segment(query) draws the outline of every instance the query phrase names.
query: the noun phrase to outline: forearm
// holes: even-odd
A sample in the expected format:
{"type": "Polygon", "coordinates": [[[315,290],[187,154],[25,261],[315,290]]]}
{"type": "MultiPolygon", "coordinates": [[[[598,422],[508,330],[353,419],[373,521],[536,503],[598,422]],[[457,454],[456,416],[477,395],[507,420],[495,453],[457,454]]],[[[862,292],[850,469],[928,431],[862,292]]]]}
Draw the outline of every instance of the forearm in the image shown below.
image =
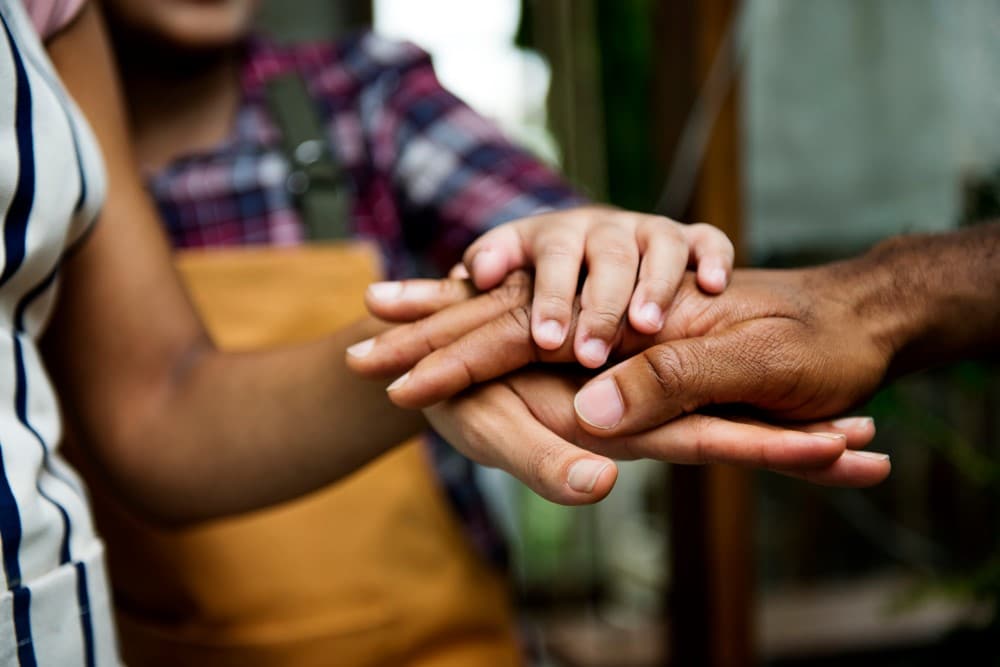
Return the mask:
{"type": "Polygon", "coordinates": [[[851,288],[853,306],[885,347],[890,359],[890,375],[896,375],[988,351],[1000,342],[1000,222],[947,233],[903,236],[881,243],[858,260],[842,263],[837,272],[851,288]]]}
{"type": "Polygon", "coordinates": [[[131,416],[92,438],[113,437],[114,441],[93,443],[103,453],[114,484],[147,513],[167,522],[182,522],[255,509],[295,497],[341,478],[426,427],[421,412],[398,409],[387,400],[383,382],[365,381],[348,372],[343,363],[345,346],[377,332],[380,326],[368,320],[319,341],[291,348],[240,354],[219,353],[208,347],[185,363],[182,372],[164,378],[161,390],[144,392],[146,400],[136,404],[131,416]]]}
{"type": "Polygon", "coordinates": [[[57,388],[68,423],[110,479],[134,503],[164,520],[181,521],[252,509],[302,494],[344,475],[421,428],[422,416],[392,408],[381,385],[356,379],[343,368],[345,346],[375,333],[374,322],[343,330],[320,342],[271,352],[224,354],[214,350],[171,264],[171,256],[148,197],[137,175],[113,64],[96,6],[90,5],[73,24],[46,46],[72,97],[86,115],[106,160],[108,189],[101,217],[89,237],[60,266],[60,290],[44,340],[45,361],[57,388]]]}

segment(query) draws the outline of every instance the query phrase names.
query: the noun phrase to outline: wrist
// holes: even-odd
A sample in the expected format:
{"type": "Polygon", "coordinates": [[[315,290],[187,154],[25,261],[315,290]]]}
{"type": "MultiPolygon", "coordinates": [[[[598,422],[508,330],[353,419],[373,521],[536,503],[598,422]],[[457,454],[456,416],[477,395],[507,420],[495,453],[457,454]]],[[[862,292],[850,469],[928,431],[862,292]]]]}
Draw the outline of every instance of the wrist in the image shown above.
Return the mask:
{"type": "Polygon", "coordinates": [[[921,299],[919,291],[905,286],[911,279],[907,274],[906,250],[900,240],[893,239],[874,247],[863,255],[806,270],[806,283],[813,300],[827,304],[820,309],[832,315],[838,320],[844,339],[841,344],[850,347],[853,354],[862,356],[878,364],[877,372],[883,376],[896,370],[897,362],[904,350],[909,349],[927,322],[926,305],[921,299]]]}
{"type": "Polygon", "coordinates": [[[932,319],[931,306],[919,286],[919,272],[908,259],[910,250],[904,238],[893,238],[877,245],[861,256],[823,267],[833,280],[833,295],[845,308],[846,316],[854,319],[854,326],[883,359],[886,372],[896,371],[906,354],[929,327],[932,319]]]}
{"type": "Polygon", "coordinates": [[[893,375],[948,362],[995,348],[1000,328],[1000,310],[996,307],[1000,294],[1000,266],[995,259],[1000,252],[1000,225],[992,224],[945,233],[901,236],[880,243],[860,258],[844,263],[853,283],[855,312],[861,314],[866,327],[886,351],[893,375]]]}

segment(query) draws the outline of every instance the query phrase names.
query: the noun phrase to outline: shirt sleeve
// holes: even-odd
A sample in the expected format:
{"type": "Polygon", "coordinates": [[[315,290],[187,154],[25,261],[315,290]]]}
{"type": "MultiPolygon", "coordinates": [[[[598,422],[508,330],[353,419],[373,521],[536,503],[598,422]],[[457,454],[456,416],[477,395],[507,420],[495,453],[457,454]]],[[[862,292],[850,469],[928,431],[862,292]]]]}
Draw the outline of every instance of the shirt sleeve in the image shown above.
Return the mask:
{"type": "Polygon", "coordinates": [[[24,0],[25,6],[34,26],[43,40],[55,34],[71,22],[84,6],[85,0],[24,0]]]}
{"type": "Polygon", "coordinates": [[[504,137],[498,128],[445,89],[436,78],[429,55],[411,44],[394,43],[394,48],[404,52],[403,58],[394,53],[397,65],[386,72],[371,90],[373,99],[361,101],[375,167],[391,181],[410,236],[421,233],[425,238],[416,240],[424,255],[434,262],[439,270],[446,271],[476,237],[495,225],[536,213],[580,205],[587,202],[548,166],[504,137]]]}

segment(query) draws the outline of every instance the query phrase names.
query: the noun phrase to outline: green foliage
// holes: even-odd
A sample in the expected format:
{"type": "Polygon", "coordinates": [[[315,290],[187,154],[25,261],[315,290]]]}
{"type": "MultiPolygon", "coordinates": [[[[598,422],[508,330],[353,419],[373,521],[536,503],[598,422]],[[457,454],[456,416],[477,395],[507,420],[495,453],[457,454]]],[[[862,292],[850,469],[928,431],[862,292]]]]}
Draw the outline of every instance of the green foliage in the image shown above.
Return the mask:
{"type": "Polygon", "coordinates": [[[615,2],[597,2],[597,12],[606,141],[605,139],[609,199],[612,204],[636,210],[650,211],[655,205],[663,174],[658,166],[650,137],[654,122],[652,115],[652,80],[654,57],[653,12],[656,3],[651,0],[623,0],[615,2]]]}
{"type": "MultiPolygon", "coordinates": [[[[964,531],[976,531],[975,550],[968,550],[969,541],[957,541],[951,532],[930,536],[947,556],[944,562],[934,564],[904,603],[917,604],[931,595],[983,602],[993,606],[994,614],[987,632],[1000,631],[1000,569],[1000,524],[996,515],[1000,506],[1000,443],[996,442],[996,429],[1000,421],[1000,381],[995,363],[968,361],[920,377],[896,383],[885,388],[870,401],[865,411],[875,417],[877,423],[889,424],[890,437],[909,449],[924,447],[931,451],[931,466],[942,466],[951,470],[958,483],[953,489],[953,498],[930,498],[928,512],[951,512],[959,515],[943,518],[942,525],[964,531]],[[937,508],[940,501],[945,509],[937,508]]],[[[929,479],[917,479],[909,483],[930,483],[929,479]]]]}

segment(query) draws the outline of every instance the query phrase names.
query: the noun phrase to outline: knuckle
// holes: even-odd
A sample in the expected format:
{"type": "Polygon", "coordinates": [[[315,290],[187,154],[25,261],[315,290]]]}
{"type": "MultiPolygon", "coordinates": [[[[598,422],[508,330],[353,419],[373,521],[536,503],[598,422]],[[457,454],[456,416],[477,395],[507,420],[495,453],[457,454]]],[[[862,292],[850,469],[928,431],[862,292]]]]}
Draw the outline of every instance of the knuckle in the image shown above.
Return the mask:
{"type": "Polygon", "coordinates": [[[458,286],[453,280],[438,280],[434,282],[434,287],[435,299],[440,302],[447,302],[453,300],[458,294],[458,286]]]}
{"type": "Polygon", "coordinates": [[[706,415],[701,415],[692,422],[692,432],[691,449],[692,463],[699,464],[704,464],[713,462],[714,454],[712,443],[712,433],[719,422],[717,417],[706,415]]]}
{"type": "Polygon", "coordinates": [[[570,312],[572,308],[571,302],[562,295],[556,292],[551,291],[547,291],[537,296],[533,305],[535,309],[544,314],[551,314],[564,315],[570,312]]]}
{"type": "Polygon", "coordinates": [[[676,281],[660,276],[651,276],[642,278],[641,283],[641,287],[643,291],[649,298],[654,300],[661,299],[667,299],[676,291],[677,285],[676,281]]]}
{"type": "Polygon", "coordinates": [[[520,269],[509,274],[502,284],[517,287],[521,289],[529,289],[533,283],[531,275],[527,271],[520,269]]]}
{"type": "Polygon", "coordinates": [[[531,340],[530,330],[531,314],[531,308],[527,305],[521,305],[507,311],[499,323],[506,331],[510,333],[515,340],[531,340]]]}
{"type": "Polygon", "coordinates": [[[489,291],[488,295],[501,303],[505,307],[510,307],[525,304],[531,299],[531,281],[529,276],[523,271],[517,271],[510,276],[499,286],[489,291]]]}
{"type": "Polygon", "coordinates": [[[475,361],[479,355],[476,343],[464,339],[460,339],[452,345],[443,348],[429,355],[419,363],[417,367],[437,367],[446,370],[450,377],[449,385],[454,389],[459,388],[463,389],[478,382],[482,374],[475,361]]]}
{"type": "Polygon", "coordinates": [[[417,348],[420,356],[425,356],[437,349],[440,345],[436,342],[437,334],[435,326],[435,322],[433,318],[427,318],[416,321],[410,325],[411,329],[410,335],[404,339],[417,348]]]}
{"type": "Polygon", "coordinates": [[[531,309],[527,304],[521,305],[508,311],[508,315],[511,321],[516,327],[519,332],[526,333],[530,331],[530,321],[531,309]]]}
{"type": "Polygon", "coordinates": [[[643,230],[647,235],[665,238],[672,242],[679,243],[686,242],[684,231],[685,226],[668,218],[660,216],[654,216],[646,219],[643,223],[643,230]]]}
{"type": "Polygon", "coordinates": [[[752,441],[743,443],[741,450],[741,459],[740,463],[757,468],[771,468],[773,465],[771,448],[766,443],[757,439],[752,441]]]}
{"type": "Polygon", "coordinates": [[[533,447],[524,464],[525,482],[534,489],[546,489],[552,486],[553,471],[557,469],[558,454],[557,449],[554,445],[546,443],[533,447]]]}
{"type": "Polygon", "coordinates": [[[615,332],[622,325],[624,313],[622,311],[605,306],[596,307],[586,310],[586,327],[592,331],[611,332],[615,332]]]}
{"type": "Polygon", "coordinates": [[[602,242],[595,253],[595,259],[618,266],[628,266],[636,263],[638,259],[638,250],[634,244],[629,244],[618,241],[613,241],[609,242],[602,242]]]}
{"type": "Polygon", "coordinates": [[[568,259],[577,260],[581,254],[581,249],[575,237],[571,237],[564,234],[552,233],[539,239],[536,250],[537,261],[548,260],[546,261],[568,259]]]}
{"type": "Polygon", "coordinates": [[[648,224],[657,225],[663,225],[678,226],[683,224],[666,215],[654,214],[650,215],[645,215],[644,219],[648,224]]]}
{"type": "Polygon", "coordinates": [[[723,236],[717,228],[704,222],[698,222],[687,225],[687,229],[692,236],[709,236],[716,235],[723,236]]]}
{"type": "Polygon", "coordinates": [[[643,352],[641,357],[645,362],[649,374],[658,387],[660,394],[664,397],[670,399],[676,399],[691,389],[692,382],[698,377],[697,369],[692,368],[693,363],[680,354],[672,346],[662,346],[655,348],[650,348],[643,352]]]}

